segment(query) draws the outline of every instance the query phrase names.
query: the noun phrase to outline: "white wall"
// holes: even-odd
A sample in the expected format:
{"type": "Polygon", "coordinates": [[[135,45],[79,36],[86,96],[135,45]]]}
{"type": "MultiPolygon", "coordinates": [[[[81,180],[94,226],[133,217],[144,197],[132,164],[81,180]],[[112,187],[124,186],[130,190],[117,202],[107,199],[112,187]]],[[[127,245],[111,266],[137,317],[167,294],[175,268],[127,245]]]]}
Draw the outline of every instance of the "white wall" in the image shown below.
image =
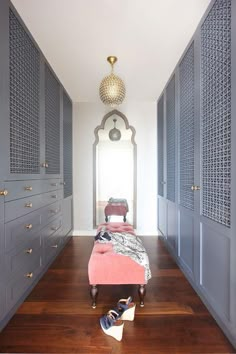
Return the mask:
{"type": "MultiPolygon", "coordinates": [[[[157,139],[156,118],[156,102],[133,102],[121,105],[117,109],[126,116],[130,124],[135,128],[136,132],[135,140],[137,145],[137,235],[152,235],[157,234],[157,150],[156,143],[157,139]]],[[[75,103],[73,107],[73,174],[74,200],[74,235],[93,234],[93,144],[95,139],[94,130],[101,122],[105,114],[112,110],[101,103],[75,103]]]]}

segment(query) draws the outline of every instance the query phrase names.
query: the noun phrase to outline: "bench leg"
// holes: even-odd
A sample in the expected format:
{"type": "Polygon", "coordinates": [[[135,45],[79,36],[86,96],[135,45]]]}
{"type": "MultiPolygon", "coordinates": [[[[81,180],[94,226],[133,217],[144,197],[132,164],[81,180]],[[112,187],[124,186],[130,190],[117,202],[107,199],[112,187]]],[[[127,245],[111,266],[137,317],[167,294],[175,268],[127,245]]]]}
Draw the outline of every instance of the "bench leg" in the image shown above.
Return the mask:
{"type": "Polygon", "coordinates": [[[138,294],[139,294],[140,302],[140,306],[143,307],[144,307],[144,299],[146,292],[146,286],[144,285],[139,285],[138,294]]]}
{"type": "Polygon", "coordinates": [[[98,294],[98,289],[97,285],[92,285],[90,291],[90,295],[92,299],[92,308],[96,308],[96,302],[98,294]]]}
{"type": "Polygon", "coordinates": [[[124,222],[126,222],[126,216],[124,216],[123,219],[124,222]]]}
{"type": "Polygon", "coordinates": [[[105,221],[108,222],[108,216],[105,216],[105,221]]]}

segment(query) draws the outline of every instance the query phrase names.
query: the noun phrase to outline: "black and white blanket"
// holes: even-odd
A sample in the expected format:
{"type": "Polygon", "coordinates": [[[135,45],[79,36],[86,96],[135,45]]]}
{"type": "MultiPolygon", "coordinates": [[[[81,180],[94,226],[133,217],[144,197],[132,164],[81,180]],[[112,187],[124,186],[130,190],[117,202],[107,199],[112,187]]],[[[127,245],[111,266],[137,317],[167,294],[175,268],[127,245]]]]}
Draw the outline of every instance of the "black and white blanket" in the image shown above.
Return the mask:
{"type": "Polygon", "coordinates": [[[145,280],[148,281],[151,277],[151,273],[149,265],[149,258],[140,238],[135,235],[123,232],[110,232],[103,227],[97,235],[96,234],[95,240],[100,243],[112,243],[114,252],[122,255],[127,256],[145,268],[145,280]]]}

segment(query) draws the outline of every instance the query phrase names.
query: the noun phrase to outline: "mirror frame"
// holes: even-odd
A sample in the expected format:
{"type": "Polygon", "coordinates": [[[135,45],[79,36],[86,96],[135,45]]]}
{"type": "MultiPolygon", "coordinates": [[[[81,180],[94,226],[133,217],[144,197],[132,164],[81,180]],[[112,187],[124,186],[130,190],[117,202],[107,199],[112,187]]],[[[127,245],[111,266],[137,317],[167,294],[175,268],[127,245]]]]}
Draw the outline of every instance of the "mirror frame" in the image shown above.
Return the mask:
{"type": "MultiPolygon", "coordinates": [[[[96,148],[99,142],[99,136],[98,134],[99,130],[104,129],[106,121],[112,116],[117,115],[124,120],[126,130],[130,129],[132,133],[131,138],[131,142],[133,146],[133,225],[134,229],[136,228],[137,198],[137,146],[135,141],[135,137],[136,131],[134,127],[130,125],[126,116],[118,110],[114,109],[103,117],[101,124],[95,128],[94,133],[95,137],[95,141],[93,145],[93,227],[97,229],[96,214],[96,181],[97,177],[96,172],[96,163],[97,165],[96,156],[96,148]]],[[[105,217],[104,220],[105,223],[105,217]]]]}

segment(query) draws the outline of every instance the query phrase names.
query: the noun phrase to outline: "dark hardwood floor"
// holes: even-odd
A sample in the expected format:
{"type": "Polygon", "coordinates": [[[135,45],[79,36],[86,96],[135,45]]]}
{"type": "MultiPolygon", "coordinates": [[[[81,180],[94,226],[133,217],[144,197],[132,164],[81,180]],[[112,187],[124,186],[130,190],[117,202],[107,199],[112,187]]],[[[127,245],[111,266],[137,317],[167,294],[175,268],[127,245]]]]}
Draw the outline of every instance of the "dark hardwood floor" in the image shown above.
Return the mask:
{"type": "Polygon", "coordinates": [[[153,278],[148,282],[144,308],[137,307],[136,316],[134,322],[125,322],[123,337],[121,343],[103,333],[99,324],[99,317],[116,304],[117,300],[130,295],[138,302],[137,286],[101,286],[99,290],[98,305],[96,309],[92,309],[90,305],[87,265],[93,244],[93,237],[74,237],[68,244],[28,297],[16,314],[0,334],[0,353],[101,353],[133,353],[137,354],[186,353],[235,353],[236,351],[231,345],[166,250],[162,241],[154,237],[142,237],[145,246],[148,251],[153,278]]]}

